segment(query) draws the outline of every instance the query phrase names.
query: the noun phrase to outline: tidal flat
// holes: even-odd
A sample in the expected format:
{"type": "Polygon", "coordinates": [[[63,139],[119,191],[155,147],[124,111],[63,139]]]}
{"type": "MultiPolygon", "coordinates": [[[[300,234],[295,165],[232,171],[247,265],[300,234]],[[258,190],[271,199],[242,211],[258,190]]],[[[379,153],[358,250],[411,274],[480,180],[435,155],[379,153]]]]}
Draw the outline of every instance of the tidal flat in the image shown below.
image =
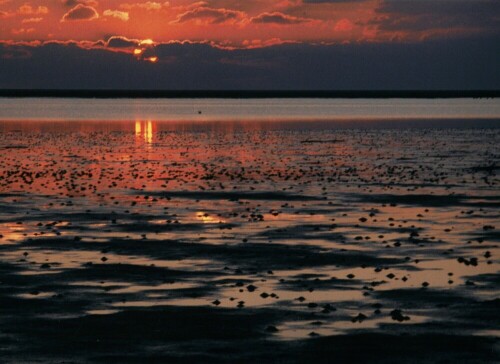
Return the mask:
{"type": "Polygon", "coordinates": [[[482,127],[446,124],[443,128],[404,120],[400,126],[359,123],[354,128],[347,122],[194,122],[2,121],[0,130],[0,362],[10,363],[61,362],[69,363],[110,362],[296,363],[369,362],[377,363],[428,362],[486,363],[499,361],[500,293],[499,257],[500,231],[500,123],[497,119],[482,127]]]}

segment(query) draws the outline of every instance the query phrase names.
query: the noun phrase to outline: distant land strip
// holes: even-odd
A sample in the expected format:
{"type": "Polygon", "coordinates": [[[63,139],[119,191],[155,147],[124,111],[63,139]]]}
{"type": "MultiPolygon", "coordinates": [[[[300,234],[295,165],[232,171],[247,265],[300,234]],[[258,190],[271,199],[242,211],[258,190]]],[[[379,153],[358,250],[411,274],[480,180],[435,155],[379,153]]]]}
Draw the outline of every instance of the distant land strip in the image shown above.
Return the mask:
{"type": "Polygon", "coordinates": [[[397,98],[407,99],[412,98],[423,99],[446,98],[495,98],[500,97],[500,90],[433,90],[429,91],[419,90],[405,90],[401,91],[395,90],[364,91],[360,90],[346,91],[328,91],[318,90],[314,91],[286,90],[267,91],[263,90],[78,90],[74,89],[70,90],[18,89],[0,89],[0,97],[18,97],[25,98],[29,97],[66,98],[97,98],[101,99],[112,98],[182,98],[186,99],[193,98],[246,99],[287,98],[320,98],[324,99],[331,98],[359,99],[363,98],[372,99],[397,98]]]}

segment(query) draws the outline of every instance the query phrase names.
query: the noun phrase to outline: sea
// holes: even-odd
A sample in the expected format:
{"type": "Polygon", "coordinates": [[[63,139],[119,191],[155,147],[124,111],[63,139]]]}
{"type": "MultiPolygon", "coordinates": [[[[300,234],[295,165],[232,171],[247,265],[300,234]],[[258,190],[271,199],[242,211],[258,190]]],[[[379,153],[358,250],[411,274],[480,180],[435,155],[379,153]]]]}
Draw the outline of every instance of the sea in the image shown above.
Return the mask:
{"type": "Polygon", "coordinates": [[[496,119],[500,117],[500,100],[491,98],[475,99],[470,98],[458,99],[202,99],[86,99],[64,98],[0,98],[0,120],[34,120],[63,121],[82,120],[127,121],[143,120],[160,121],[235,121],[242,120],[265,121],[285,120],[302,121],[326,120],[337,121],[376,120],[380,121],[389,120],[444,119],[496,119]]]}
{"type": "Polygon", "coordinates": [[[0,98],[0,362],[11,362],[14,352],[22,352],[25,362],[55,362],[92,355],[92,359],[107,361],[114,355],[140,349],[146,361],[175,353],[175,362],[196,356],[197,361],[244,352],[248,362],[257,362],[279,348],[285,353],[296,346],[312,353],[327,347],[352,347],[352,353],[369,348],[387,348],[388,356],[402,352],[417,358],[431,346],[432,362],[438,349],[453,353],[458,361],[493,362],[498,341],[500,249],[500,99],[132,99],[0,98]]]}

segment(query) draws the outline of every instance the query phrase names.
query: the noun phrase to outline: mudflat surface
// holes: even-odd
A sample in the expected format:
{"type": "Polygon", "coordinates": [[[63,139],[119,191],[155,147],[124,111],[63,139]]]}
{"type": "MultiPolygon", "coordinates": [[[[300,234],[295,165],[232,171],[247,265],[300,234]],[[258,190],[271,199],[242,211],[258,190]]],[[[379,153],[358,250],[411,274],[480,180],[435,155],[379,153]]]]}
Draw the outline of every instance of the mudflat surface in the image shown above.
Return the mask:
{"type": "Polygon", "coordinates": [[[499,361],[499,311],[500,128],[471,129],[370,129],[329,128],[325,123],[310,129],[273,124],[172,124],[139,121],[135,123],[0,122],[0,362],[228,362],[368,362],[395,363],[450,362],[479,363],[499,361]]]}

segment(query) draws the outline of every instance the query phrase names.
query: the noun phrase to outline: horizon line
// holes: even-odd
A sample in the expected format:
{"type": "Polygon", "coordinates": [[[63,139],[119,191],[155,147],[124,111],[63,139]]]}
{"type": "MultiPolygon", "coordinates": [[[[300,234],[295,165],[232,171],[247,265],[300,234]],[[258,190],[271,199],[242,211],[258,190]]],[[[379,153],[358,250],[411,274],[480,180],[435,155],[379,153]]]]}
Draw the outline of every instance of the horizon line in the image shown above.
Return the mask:
{"type": "Polygon", "coordinates": [[[208,98],[222,99],[224,98],[235,99],[295,98],[336,98],[357,99],[366,98],[370,99],[407,98],[427,99],[442,98],[500,98],[500,90],[147,90],[133,89],[129,90],[109,89],[0,89],[0,97],[5,98],[11,97],[24,98],[38,97],[43,98],[95,98],[99,99],[112,98],[208,98]]]}

